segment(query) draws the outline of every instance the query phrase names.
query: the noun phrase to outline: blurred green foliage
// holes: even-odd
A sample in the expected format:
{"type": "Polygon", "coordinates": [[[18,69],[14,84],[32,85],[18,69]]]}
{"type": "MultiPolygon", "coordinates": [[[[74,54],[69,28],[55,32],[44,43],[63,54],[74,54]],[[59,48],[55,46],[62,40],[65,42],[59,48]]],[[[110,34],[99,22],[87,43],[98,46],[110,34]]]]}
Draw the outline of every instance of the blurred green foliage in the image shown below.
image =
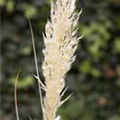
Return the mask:
{"type": "MultiPolygon", "coordinates": [[[[83,39],[80,41],[77,52],[77,58],[68,74],[66,78],[66,83],[69,87],[69,88],[64,97],[72,93],[73,93],[72,97],[61,107],[59,108],[58,113],[62,116],[62,120],[120,120],[120,0],[77,0],[77,12],[82,6],[83,12],[80,18],[78,36],[84,35],[83,39]]],[[[21,120],[29,119],[29,115],[36,119],[41,119],[41,114],[38,91],[37,82],[38,81],[33,78],[33,74],[35,74],[35,69],[31,39],[30,31],[27,19],[26,14],[31,18],[35,36],[36,47],[38,58],[39,64],[39,68],[41,79],[45,79],[42,74],[41,65],[43,57],[42,53],[43,45],[43,40],[42,35],[46,22],[50,17],[50,0],[26,0],[28,1],[20,0],[0,0],[1,12],[2,16],[1,21],[2,36],[0,36],[2,53],[1,56],[1,66],[2,70],[0,83],[1,85],[1,120],[11,120],[15,119],[14,98],[13,92],[14,88],[14,80],[19,69],[21,69],[20,76],[18,82],[18,97],[19,109],[21,120]]]]}
{"type": "MultiPolygon", "coordinates": [[[[33,85],[34,81],[34,79],[30,76],[29,76],[25,77],[26,78],[19,80],[21,79],[18,79],[17,86],[18,89],[21,89],[29,87],[32,85],[33,85]]],[[[14,86],[15,82],[15,78],[13,78],[15,77],[11,78],[9,82],[10,82],[10,84],[14,86]]]]}

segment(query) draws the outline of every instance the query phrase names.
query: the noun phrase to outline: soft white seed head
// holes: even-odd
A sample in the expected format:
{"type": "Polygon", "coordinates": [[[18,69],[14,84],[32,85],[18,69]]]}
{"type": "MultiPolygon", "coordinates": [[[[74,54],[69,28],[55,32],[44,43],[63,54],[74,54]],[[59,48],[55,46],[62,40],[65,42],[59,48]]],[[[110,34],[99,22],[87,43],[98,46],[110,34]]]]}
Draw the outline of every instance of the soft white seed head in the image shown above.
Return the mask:
{"type": "MultiPolygon", "coordinates": [[[[79,38],[76,35],[78,29],[77,28],[76,29],[79,17],[79,15],[82,13],[76,13],[74,12],[75,8],[75,0],[57,0],[56,2],[51,4],[51,17],[50,21],[47,22],[45,29],[45,35],[43,35],[44,39],[44,43],[45,47],[43,51],[44,56],[44,60],[42,68],[45,79],[46,88],[44,102],[44,120],[60,120],[60,116],[56,117],[56,112],[58,107],[62,104],[61,99],[61,95],[60,95],[65,85],[65,83],[64,79],[66,74],[69,70],[73,61],[75,60],[75,58],[74,54],[77,48],[78,42],[79,42],[79,38]]],[[[62,95],[63,96],[64,92],[62,95]]]]}

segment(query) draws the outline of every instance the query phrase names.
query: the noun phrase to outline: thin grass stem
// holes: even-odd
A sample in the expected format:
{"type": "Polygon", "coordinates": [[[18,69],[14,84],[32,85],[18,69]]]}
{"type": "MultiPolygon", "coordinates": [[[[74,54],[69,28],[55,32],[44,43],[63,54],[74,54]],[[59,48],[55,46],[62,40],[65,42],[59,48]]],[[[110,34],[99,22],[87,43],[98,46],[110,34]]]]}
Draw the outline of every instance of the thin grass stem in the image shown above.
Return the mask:
{"type": "MultiPolygon", "coordinates": [[[[34,54],[34,58],[36,71],[37,76],[40,81],[40,79],[39,72],[37,58],[35,46],[35,42],[33,30],[31,22],[28,16],[28,20],[31,34],[32,42],[33,50],[34,54]]],[[[41,87],[39,83],[39,80],[38,83],[39,93],[40,101],[42,109],[43,111],[43,107],[42,94],[41,87]]]]}
{"type": "Polygon", "coordinates": [[[16,116],[17,120],[21,120],[19,118],[19,114],[17,101],[17,83],[20,71],[19,69],[19,73],[18,71],[15,81],[14,92],[14,96],[15,106],[16,116]]]}

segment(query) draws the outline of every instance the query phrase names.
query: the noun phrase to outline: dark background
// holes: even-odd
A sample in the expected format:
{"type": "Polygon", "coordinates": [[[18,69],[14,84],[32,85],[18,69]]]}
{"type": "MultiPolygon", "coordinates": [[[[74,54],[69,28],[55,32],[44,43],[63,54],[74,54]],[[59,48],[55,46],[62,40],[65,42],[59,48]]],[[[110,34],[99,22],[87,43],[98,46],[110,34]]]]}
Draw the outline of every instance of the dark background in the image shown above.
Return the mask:
{"type": "MultiPolygon", "coordinates": [[[[78,34],[79,36],[84,35],[84,38],[80,41],[79,46],[76,53],[77,57],[76,61],[73,63],[72,68],[68,73],[66,79],[66,83],[69,87],[69,88],[65,95],[66,96],[73,93],[72,97],[58,110],[58,114],[62,115],[62,120],[120,120],[120,0],[77,0],[77,11],[79,11],[82,6],[83,12],[79,21],[79,29],[78,34]]],[[[0,61],[2,71],[0,76],[1,98],[1,116],[0,120],[15,120],[14,97],[14,81],[18,71],[21,70],[18,82],[18,103],[20,116],[20,120],[29,120],[29,115],[36,120],[42,120],[38,93],[37,80],[34,79],[33,74],[35,74],[35,69],[33,53],[29,25],[25,14],[25,8],[27,8],[30,16],[34,31],[36,47],[39,64],[39,70],[42,78],[41,64],[43,56],[42,54],[43,44],[43,39],[42,34],[44,31],[44,27],[47,21],[50,17],[50,0],[0,0],[1,12],[2,16],[1,21],[1,28],[2,32],[1,41],[1,63],[0,61]]]]}

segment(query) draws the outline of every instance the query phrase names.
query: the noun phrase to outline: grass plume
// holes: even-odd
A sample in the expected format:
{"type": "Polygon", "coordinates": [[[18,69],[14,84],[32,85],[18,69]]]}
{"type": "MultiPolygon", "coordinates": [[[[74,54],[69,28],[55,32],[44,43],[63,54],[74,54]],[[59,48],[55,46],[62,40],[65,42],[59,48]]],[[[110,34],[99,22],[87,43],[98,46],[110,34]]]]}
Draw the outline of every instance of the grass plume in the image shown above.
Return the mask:
{"type": "Polygon", "coordinates": [[[51,18],[49,22],[49,19],[45,27],[44,44],[45,46],[43,50],[44,58],[43,67],[42,65],[43,72],[45,79],[45,97],[43,103],[44,101],[43,112],[44,120],[51,120],[60,119],[59,116],[56,116],[56,112],[59,106],[60,107],[69,97],[62,101],[61,100],[62,95],[63,97],[64,91],[61,93],[63,89],[65,86],[65,78],[66,74],[70,69],[71,65],[75,59],[75,55],[74,54],[77,48],[77,47],[79,40],[82,37],[78,38],[76,35],[77,31],[77,25],[79,17],[82,11],[81,10],[78,14],[74,12],[75,8],[75,0],[57,0],[56,2],[52,3],[51,4],[51,18]]]}

